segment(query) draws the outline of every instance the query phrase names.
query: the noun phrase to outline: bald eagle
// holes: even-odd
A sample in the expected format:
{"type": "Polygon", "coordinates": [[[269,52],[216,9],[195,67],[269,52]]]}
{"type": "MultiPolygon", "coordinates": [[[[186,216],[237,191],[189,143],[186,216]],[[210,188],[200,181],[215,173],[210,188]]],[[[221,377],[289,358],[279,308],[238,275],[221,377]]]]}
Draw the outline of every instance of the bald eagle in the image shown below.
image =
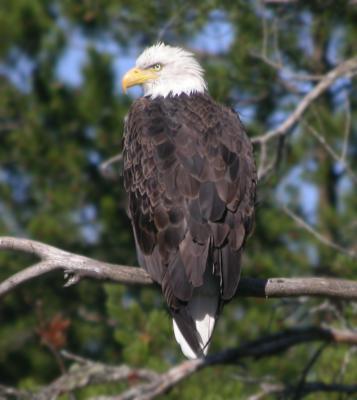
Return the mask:
{"type": "Polygon", "coordinates": [[[250,141],[238,116],[233,110],[217,103],[209,96],[202,68],[191,53],[183,49],[159,43],[145,50],[136,61],[136,66],[125,74],[122,83],[123,89],[142,84],[144,95],[133,103],[126,118],[123,144],[124,184],[129,200],[129,215],[133,228],[139,263],[161,287],[172,316],[174,335],[186,358],[196,358],[206,355],[217,318],[224,304],[234,296],[239,282],[242,249],[253,224],[256,182],[256,170],[250,141]]]}

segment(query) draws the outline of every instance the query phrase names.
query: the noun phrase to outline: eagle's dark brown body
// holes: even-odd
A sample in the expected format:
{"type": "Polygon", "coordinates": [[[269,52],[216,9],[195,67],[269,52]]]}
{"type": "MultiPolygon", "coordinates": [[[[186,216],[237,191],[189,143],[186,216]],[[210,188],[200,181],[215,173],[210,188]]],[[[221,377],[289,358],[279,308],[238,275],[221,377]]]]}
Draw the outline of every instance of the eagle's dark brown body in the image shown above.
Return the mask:
{"type": "Polygon", "coordinates": [[[171,312],[189,344],[195,350],[199,349],[197,333],[192,320],[186,309],[186,304],[191,298],[194,288],[202,286],[205,270],[216,276],[220,287],[220,303],[230,300],[234,295],[239,281],[241,252],[247,236],[252,230],[255,198],[256,174],[251,144],[237,115],[229,109],[216,103],[206,94],[182,95],[173,97],[141,98],[134,102],[127,117],[124,142],[124,184],[129,196],[129,211],[133,226],[139,262],[160,285],[171,312]]]}

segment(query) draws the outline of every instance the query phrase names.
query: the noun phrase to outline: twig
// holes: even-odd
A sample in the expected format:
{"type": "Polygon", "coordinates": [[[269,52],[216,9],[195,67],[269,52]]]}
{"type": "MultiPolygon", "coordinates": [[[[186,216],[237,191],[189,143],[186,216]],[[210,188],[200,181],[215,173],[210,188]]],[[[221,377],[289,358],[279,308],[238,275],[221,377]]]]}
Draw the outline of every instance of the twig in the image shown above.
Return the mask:
{"type": "MultiPolygon", "coordinates": [[[[304,329],[295,329],[264,337],[258,340],[249,342],[235,349],[229,349],[219,353],[214,354],[202,359],[186,361],[174,367],[167,372],[161,375],[157,381],[136,386],[128,390],[119,396],[113,397],[105,397],[106,400],[150,400],[165,393],[179,382],[187,378],[200,370],[214,365],[235,363],[244,358],[260,358],[270,356],[285,351],[293,346],[308,342],[319,341],[328,342],[345,343],[349,344],[357,342],[357,333],[352,332],[350,333],[329,328],[306,328],[304,329]]],[[[318,390],[323,388],[316,385],[314,389],[307,384],[303,391],[311,390],[318,390]]],[[[357,385],[347,389],[357,391],[357,385]]],[[[93,398],[90,400],[99,400],[99,398],[93,398]]]]}
{"type": "Polygon", "coordinates": [[[263,384],[260,384],[261,391],[260,392],[250,396],[247,400],[260,400],[271,394],[276,394],[284,392],[287,388],[282,384],[281,384],[261,383],[263,384]]]}
{"type": "Polygon", "coordinates": [[[267,4],[291,4],[296,3],[299,1],[297,0],[264,0],[264,3],[267,4]]]}
{"type": "MultiPolygon", "coordinates": [[[[310,132],[319,142],[330,156],[345,169],[351,179],[357,184],[357,176],[349,165],[346,160],[346,154],[347,150],[343,150],[340,157],[335,150],[328,144],[324,136],[319,133],[315,128],[308,123],[304,122],[304,124],[310,132]]],[[[344,143],[347,143],[348,138],[348,134],[345,133],[344,143]]]]}
{"type": "Polygon", "coordinates": [[[267,155],[267,142],[266,144],[265,142],[261,144],[261,146],[259,158],[259,165],[257,173],[258,179],[259,180],[261,180],[268,172],[266,165],[267,155]]]}
{"type": "MultiPolygon", "coordinates": [[[[267,19],[266,19],[263,14],[262,23],[262,34],[263,32],[262,43],[261,56],[264,58],[268,59],[268,37],[269,35],[267,23],[267,19]]],[[[265,4],[262,4],[263,8],[263,13],[265,12],[264,5],[265,4]]]]}
{"type": "Polygon", "coordinates": [[[142,369],[137,369],[131,368],[125,365],[117,366],[111,366],[89,360],[86,363],[78,364],[73,367],[67,372],[61,376],[49,385],[45,387],[37,393],[32,395],[31,400],[43,400],[56,399],[62,394],[91,385],[112,382],[118,382],[132,379],[139,380],[156,381],[158,378],[158,374],[150,370],[142,369]]]}
{"type": "MultiPolygon", "coordinates": [[[[19,285],[51,271],[63,270],[67,279],[65,286],[69,286],[78,282],[83,278],[88,278],[111,281],[126,284],[149,285],[154,282],[143,268],[111,264],[68,252],[46,244],[27,239],[8,237],[0,237],[0,249],[7,250],[19,251],[34,255],[40,258],[40,262],[25,269],[11,276],[0,284],[0,297],[15,289],[19,285]]],[[[321,296],[335,298],[357,300],[357,282],[339,279],[310,277],[312,278],[273,278],[269,279],[251,278],[241,278],[236,295],[247,297],[287,297],[310,296],[321,296]]]]}
{"type": "Polygon", "coordinates": [[[344,164],[346,163],[346,159],[348,147],[348,142],[351,130],[351,108],[349,98],[347,97],[345,102],[346,114],[346,121],[345,126],[344,139],[341,153],[340,162],[344,164]]]}
{"type": "Polygon", "coordinates": [[[268,156],[267,158],[267,149],[268,143],[263,143],[261,144],[259,164],[257,175],[259,181],[268,176],[273,169],[278,167],[283,155],[284,146],[285,142],[285,137],[280,135],[277,145],[277,149],[273,158],[267,163],[268,156]]]}
{"type": "Polygon", "coordinates": [[[72,353],[66,350],[62,350],[60,353],[62,356],[63,357],[69,360],[75,361],[76,363],[81,364],[87,364],[88,362],[92,362],[92,361],[88,359],[72,353]]]}
{"type": "MultiPolygon", "coordinates": [[[[276,14],[273,18],[273,29],[272,27],[273,38],[272,42],[273,52],[278,61],[274,61],[270,58],[266,56],[262,53],[261,54],[257,54],[253,52],[250,53],[252,56],[261,60],[268,65],[273,68],[278,72],[283,72],[287,75],[285,79],[281,76],[281,80],[310,81],[319,81],[324,78],[324,74],[309,73],[299,72],[295,72],[291,70],[289,66],[285,66],[282,59],[280,47],[279,42],[279,33],[285,29],[279,26],[279,22],[283,20],[289,24],[289,20],[293,19],[286,14],[284,18],[282,13],[281,15],[276,14]]],[[[272,0],[270,1],[283,2],[294,2],[299,0],[272,0]]],[[[268,0],[264,1],[268,5],[268,0]]]]}
{"type": "Polygon", "coordinates": [[[353,346],[347,350],[344,356],[344,358],[341,366],[334,381],[342,381],[352,357],[353,357],[356,352],[357,354],[357,346],[353,346]]]}
{"type": "Polygon", "coordinates": [[[328,312],[333,315],[334,318],[340,322],[341,326],[348,327],[347,321],[346,320],[336,302],[330,302],[332,301],[326,299],[324,302],[315,307],[310,308],[307,312],[307,314],[311,316],[312,315],[323,311],[328,312]]]}
{"type": "Polygon", "coordinates": [[[285,70],[284,67],[285,68],[283,64],[280,59],[277,63],[274,61],[261,53],[262,54],[259,54],[255,52],[250,52],[251,56],[262,61],[266,64],[274,69],[278,72],[282,72],[283,71],[287,74],[289,79],[291,80],[300,81],[319,81],[325,77],[325,75],[318,74],[314,74],[296,73],[289,70],[285,70]]]}
{"type": "Polygon", "coordinates": [[[113,179],[117,178],[117,174],[113,171],[112,166],[115,164],[122,162],[123,157],[122,153],[120,153],[106,160],[99,165],[99,170],[102,176],[107,179],[113,179]]]}
{"type": "MultiPolygon", "coordinates": [[[[262,135],[252,138],[252,143],[260,144],[260,156],[258,172],[258,179],[260,180],[270,172],[278,162],[279,154],[268,163],[268,142],[276,138],[283,138],[289,131],[301,118],[303,114],[313,101],[328,89],[339,77],[348,75],[357,68],[357,57],[354,57],[336,66],[337,67],[321,77],[318,84],[308,93],[307,93],[297,105],[294,111],[280,124],[275,128],[268,131],[262,135]]],[[[337,155],[326,143],[318,137],[320,143],[328,146],[327,150],[338,162],[342,164],[351,177],[357,182],[357,178],[345,160],[347,148],[347,144],[350,127],[349,116],[347,115],[346,125],[344,137],[344,145],[341,156],[337,155]]],[[[262,54],[254,56],[259,58],[278,71],[282,71],[284,67],[280,63],[276,63],[268,58],[266,54],[266,39],[263,39],[263,45],[262,54]]],[[[263,28],[264,38],[266,37],[267,32],[263,28]]],[[[284,84],[288,83],[283,79],[284,84]]],[[[296,78],[294,74],[293,78],[296,78]]]]}
{"type": "Polygon", "coordinates": [[[159,42],[163,40],[167,32],[181,19],[181,15],[184,10],[186,10],[187,6],[184,2],[181,6],[182,7],[177,8],[170,18],[169,18],[160,30],[157,35],[156,41],[159,42]]]}
{"type": "Polygon", "coordinates": [[[280,20],[278,16],[275,16],[273,20],[273,27],[272,31],[273,35],[273,49],[275,56],[278,60],[278,64],[283,65],[282,54],[281,49],[280,51],[279,36],[279,24],[280,20]]]}
{"type": "MultiPolygon", "coordinates": [[[[304,386],[300,397],[306,396],[310,394],[319,392],[326,393],[353,394],[357,393],[357,385],[339,384],[328,384],[321,382],[307,382],[304,386]]],[[[290,394],[294,394],[294,387],[289,385],[277,384],[261,384],[262,391],[255,395],[250,396],[248,400],[260,400],[272,394],[278,394],[283,395],[282,399],[291,398],[286,396],[290,394]]],[[[280,396],[277,398],[281,398],[280,396]]]]}
{"type": "Polygon", "coordinates": [[[277,127],[263,134],[263,135],[252,138],[252,143],[262,144],[278,136],[285,135],[295,124],[299,120],[310,104],[330,87],[338,78],[347,74],[353,71],[357,68],[357,57],[353,57],[345,61],[340,64],[334,69],[327,73],[313,89],[302,98],[293,112],[277,127]]]}
{"type": "MultiPolygon", "coordinates": [[[[125,365],[117,366],[111,366],[89,360],[66,352],[62,352],[63,356],[74,360],[78,363],[74,365],[67,372],[53,382],[36,393],[18,391],[12,388],[0,386],[0,393],[8,398],[17,393],[21,393],[21,399],[32,400],[55,400],[61,395],[90,385],[123,381],[149,381],[145,383],[139,383],[118,396],[103,396],[92,398],[91,400],[105,399],[110,400],[149,400],[165,393],[178,383],[204,368],[218,365],[235,363],[244,358],[259,358],[266,357],[283,352],[294,346],[310,342],[318,342],[344,344],[357,344],[357,332],[328,328],[308,327],[301,329],[293,329],[270,335],[251,341],[233,349],[228,349],[201,359],[186,361],[171,368],[166,373],[160,374],[150,370],[131,368],[125,365]]],[[[337,386],[333,389],[330,385],[322,386],[315,384],[314,388],[311,383],[304,386],[304,392],[321,390],[336,391],[347,391],[351,393],[357,392],[357,387],[344,385],[337,386]]]]}
{"type": "Polygon", "coordinates": [[[27,391],[21,390],[0,384],[0,399],[3,400],[9,399],[26,400],[30,400],[31,398],[31,393],[27,391]]]}
{"type": "Polygon", "coordinates": [[[323,343],[315,352],[305,367],[301,375],[301,377],[297,385],[293,399],[293,400],[297,400],[302,397],[303,392],[306,381],[307,376],[312,367],[317,361],[320,356],[325,349],[327,345],[327,343],[323,343]]]}
{"type": "Polygon", "coordinates": [[[352,258],[357,259],[357,254],[353,251],[345,248],[330,240],[321,234],[312,227],[290,209],[284,206],[282,210],[296,222],[298,226],[304,229],[310,233],[319,241],[325,245],[334,249],[352,258]]]}

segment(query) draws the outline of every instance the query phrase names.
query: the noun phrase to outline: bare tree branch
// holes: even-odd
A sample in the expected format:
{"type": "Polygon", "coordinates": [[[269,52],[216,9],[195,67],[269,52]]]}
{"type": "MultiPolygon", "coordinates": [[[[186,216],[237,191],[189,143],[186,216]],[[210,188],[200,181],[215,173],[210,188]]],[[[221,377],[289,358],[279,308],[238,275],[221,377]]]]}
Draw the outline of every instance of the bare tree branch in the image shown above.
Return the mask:
{"type": "MultiPolygon", "coordinates": [[[[281,60],[281,57],[279,57],[279,61],[275,61],[266,55],[265,56],[262,50],[262,53],[250,52],[251,56],[262,61],[269,66],[279,72],[284,72],[287,76],[281,79],[281,83],[290,89],[288,90],[294,93],[300,93],[300,91],[296,88],[291,87],[291,86],[287,80],[300,81],[306,82],[319,81],[323,79],[327,75],[321,74],[316,74],[296,72],[291,71],[289,68],[286,68],[281,60]]],[[[274,53],[279,55],[280,49],[275,46],[274,53]]],[[[347,77],[348,76],[354,75],[355,71],[352,70],[351,73],[347,73],[347,77]]]]}
{"type": "Polygon", "coordinates": [[[310,233],[319,241],[327,246],[332,248],[352,258],[357,259],[357,254],[352,250],[347,249],[332,241],[327,238],[317,231],[291,210],[286,207],[282,207],[282,210],[296,222],[298,226],[304,229],[310,233]]]}
{"type": "Polygon", "coordinates": [[[259,144],[265,143],[273,138],[286,134],[295,124],[300,118],[312,102],[328,89],[338,78],[349,74],[353,72],[357,69],[357,57],[355,56],[341,63],[334,69],[327,73],[311,91],[304,96],[295,109],[279,126],[263,134],[263,135],[252,138],[252,142],[259,144]]]}
{"type": "Polygon", "coordinates": [[[299,1],[297,0],[264,0],[264,3],[267,4],[291,4],[296,3],[299,1]]]}
{"type": "Polygon", "coordinates": [[[302,372],[301,377],[296,387],[294,395],[293,400],[299,400],[302,396],[306,382],[307,377],[309,372],[318,359],[326,348],[327,347],[327,343],[323,343],[315,352],[307,364],[302,372]]]}
{"type": "Polygon", "coordinates": [[[339,381],[341,382],[344,377],[345,374],[348,369],[349,364],[351,361],[352,357],[355,357],[355,355],[357,352],[357,346],[353,346],[347,350],[344,356],[342,364],[340,369],[336,375],[336,377],[334,380],[334,382],[338,382],[339,381]]]}
{"type": "MultiPolygon", "coordinates": [[[[165,393],[179,382],[187,378],[197,371],[214,365],[235,363],[244,358],[260,358],[270,356],[284,351],[293,346],[307,342],[317,341],[343,343],[351,344],[357,342],[357,333],[352,332],[352,335],[346,331],[340,331],[329,328],[306,328],[304,329],[295,329],[282,332],[278,334],[270,335],[243,345],[235,349],[230,349],[214,354],[202,359],[186,361],[174,367],[167,372],[161,375],[157,381],[152,382],[136,386],[128,390],[120,396],[111,397],[94,398],[90,400],[150,400],[165,393]]],[[[357,391],[357,384],[351,390],[357,391]]]]}
{"type": "MultiPolygon", "coordinates": [[[[300,398],[316,392],[328,393],[351,394],[357,393],[357,385],[339,384],[328,384],[321,382],[306,382],[300,394],[300,398]]],[[[285,396],[284,399],[288,395],[294,394],[295,388],[291,386],[282,384],[276,384],[264,383],[260,385],[261,391],[253,396],[250,396],[248,400],[261,400],[267,397],[272,394],[279,394],[285,396]]]]}
{"type": "Polygon", "coordinates": [[[120,153],[106,160],[99,165],[99,170],[102,176],[107,179],[110,180],[114,180],[118,178],[119,173],[116,173],[116,172],[113,167],[116,164],[121,164],[123,159],[123,155],[124,154],[120,153]]]}
{"type": "MultiPolygon", "coordinates": [[[[71,253],[43,243],[27,239],[8,237],[0,237],[0,249],[24,252],[38,257],[41,261],[11,276],[0,284],[0,297],[15,289],[19,285],[51,271],[63,270],[67,279],[65,286],[76,284],[82,278],[91,278],[116,282],[125,284],[148,285],[154,283],[146,271],[141,268],[128,266],[111,264],[92,259],[84,256],[71,253]]],[[[357,282],[347,280],[317,277],[309,278],[273,278],[269,279],[249,278],[241,278],[237,291],[237,296],[252,297],[286,297],[309,296],[320,296],[353,300],[357,300],[357,282]]]]}
{"type": "MultiPolygon", "coordinates": [[[[258,170],[258,179],[260,180],[268,174],[277,164],[279,159],[278,155],[269,161],[268,156],[268,145],[272,139],[278,138],[282,139],[296,123],[300,120],[304,113],[310,105],[314,101],[322,94],[340,77],[349,75],[356,72],[357,66],[357,57],[352,58],[343,62],[334,69],[325,75],[319,76],[300,76],[293,73],[292,78],[296,80],[307,79],[311,80],[320,79],[314,88],[307,93],[300,101],[293,112],[279,125],[275,128],[268,131],[262,135],[251,138],[252,144],[260,144],[260,150],[258,170]]],[[[349,173],[351,177],[355,180],[355,176],[347,164],[345,159],[350,128],[350,116],[348,106],[348,101],[346,101],[346,125],[344,135],[343,150],[340,158],[332,149],[328,148],[329,153],[343,165],[349,173]]],[[[279,72],[284,70],[284,66],[271,60],[267,57],[266,42],[266,37],[267,33],[263,22],[263,48],[261,54],[253,54],[253,56],[259,58],[279,72]]],[[[290,89],[290,83],[286,79],[282,79],[282,83],[290,89]]],[[[279,54],[279,48],[275,51],[279,54]]]]}
{"type": "Polygon", "coordinates": [[[83,277],[89,277],[104,280],[110,280],[127,284],[140,284],[138,285],[152,284],[152,281],[148,274],[143,269],[111,264],[94,260],[90,258],[61,250],[55,247],[31,240],[18,238],[6,237],[0,237],[0,249],[4,249],[18,251],[36,256],[42,260],[41,262],[25,269],[12,276],[0,285],[0,297],[12,289],[22,283],[51,271],[60,270],[64,270],[69,279],[66,284],[66,287],[76,283],[83,277]]]}
{"type": "MultiPolygon", "coordinates": [[[[22,400],[55,400],[61,395],[91,385],[111,382],[128,381],[137,384],[120,395],[112,396],[98,396],[90,400],[149,400],[165,393],[181,381],[202,369],[216,365],[235,363],[245,358],[262,358],[280,353],[294,346],[310,342],[318,342],[342,344],[357,344],[357,332],[327,328],[307,327],[309,328],[287,330],[280,333],[267,336],[244,344],[234,349],[230,349],[214,354],[202,359],[186,361],[171,368],[165,373],[159,374],[150,370],[131,368],[125,365],[117,366],[111,366],[85,359],[67,352],[63,352],[63,356],[76,362],[67,372],[50,384],[35,392],[19,391],[10,387],[0,386],[0,394],[6,399],[10,399],[14,395],[19,395],[22,400]],[[142,384],[141,381],[148,381],[142,384]]],[[[306,383],[302,389],[305,394],[314,391],[331,391],[353,393],[357,393],[357,385],[331,385],[306,383]]],[[[287,388],[282,386],[281,391],[293,390],[291,386],[287,388]]]]}
{"type": "Polygon", "coordinates": [[[125,365],[116,366],[112,366],[71,355],[70,353],[64,352],[64,356],[68,358],[75,359],[76,363],[69,371],[63,374],[49,385],[44,387],[35,393],[27,391],[20,391],[16,389],[0,385],[0,397],[11,398],[11,396],[17,396],[16,398],[27,400],[52,400],[56,399],[63,394],[92,385],[114,382],[129,381],[157,381],[161,376],[152,370],[131,368],[125,365]]]}
{"type": "Polygon", "coordinates": [[[310,132],[319,142],[329,155],[346,170],[346,171],[355,184],[357,184],[357,176],[347,162],[346,158],[348,137],[349,135],[347,128],[349,123],[348,120],[349,116],[346,116],[346,127],[344,137],[343,147],[342,152],[340,157],[335,150],[328,144],[324,136],[317,131],[313,126],[304,122],[304,124],[310,132]]]}
{"type": "Polygon", "coordinates": [[[21,390],[11,387],[0,384],[0,400],[13,399],[22,400],[26,400],[31,399],[31,393],[27,391],[23,390],[21,390]]]}
{"type": "Polygon", "coordinates": [[[348,143],[351,131],[351,107],[350,102],[348,97],[347,97],[345,102],[346,116],[345,130],[344,135],[344,139],[341,154],[341,163],[345,163],[346,161],[347,152],[348,148],[348,143]]]}

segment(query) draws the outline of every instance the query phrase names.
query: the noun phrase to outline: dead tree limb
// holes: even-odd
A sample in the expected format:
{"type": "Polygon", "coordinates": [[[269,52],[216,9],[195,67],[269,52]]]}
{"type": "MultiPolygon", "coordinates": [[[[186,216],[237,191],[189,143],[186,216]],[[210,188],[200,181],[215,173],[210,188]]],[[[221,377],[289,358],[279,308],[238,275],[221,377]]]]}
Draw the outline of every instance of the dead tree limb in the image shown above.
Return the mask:
{"type": "MultiPolygon", "coordinates": [[[[146,271],[141,268],[129,266],[111,264],[92,259],[84,256],[71,253],[43,243],[27,239],[8,237],[0,237],[0,250],[7,250],[18,251],[33,255],[41,259],[38,263],[26,268],[11,276],[0,284],[0,297],[8,293],[21,284],[52,271],[63,270],[67,279],[65,286],[69,286],[77,283],[83,278],[92,278],[126,284],[149,285],[154,283],[146,271]]],[[[268,279],[250,278],[241,278],[237,292],[237,296],[252,297],[284,297],[315,296],[337,298],[349,300],[357,300],[357,282],[348,280],[319,277],[308,277],[304,278],[272,278],[268,279]]]]}
{"type": "Polygon", "coordinates": [[[27,400],[43,400],[56,399],[63,394],[68,393],[92,385],[114,382],[118,383],[124,381],[156,381],[161,376],[152,370],[132,368],[125,365],[113,366],[76,357],[76,363],[67,372],[63,374],[57,379],[47,386],[45,386],[36,393],[28,391],[20,391],[14,388],[0,385],[0,399],[13,398],[10,396],[15,396],[20,399],[27,400]]]}
{"type": "MultiPolygon", "coordinates": [[[[145,369],[135,369],[125,365],[117,366],[106,365],[66,353],[62,354],[67,358],[74,360],[75,364],[63,375],[37,392],[21,391],[8,387],[0,386],[0,395],[9,400],[13,395],[19,395],[22,400],[55,400],[61,395],[91,385],[113,382],[123,382],[138,383],[123,393],[114,397],[110,396],[102,396],[93,398],[90,400],[149,400],[165,393],[181,381],[202,369],[216,365],[233,364],[243,359],[248,358],[258,359],[275,355],[285,351],[295,346],[311,342],[318,342],[353,345],[357,344],[357,332],[324,327],[306,327],[308,328],[286,330],[277,334],[268,335],[256,340],[248,342],[236,348],[228,349],[201,359],[185,361],[173,367],[166,372],[161,374],[145,369]]],[[[318,383],[306,383],[302,389],[302,393],[310,393],[314,391],[334,391],[344,393],[357,393],[357,385],[330,385],[318,383]]],[[[291,388],[281,387],[280,392],[291,390],[291,388]]]]}
{"type": "MultiPolygon", "coordinates": [[[[244,358],[262,358],[280,353],[294,346],[304,343],[318,341],[329,343],[357,344],[357,333],[353,332],[328,328],[311,328],[296,329],[288,330],[277,334],[266,336],[260,339],[249,342],[235,349],[229,349],[209,356],[204,359],[186,361],[174,367],[167,372],[161,375],[158,382],[152,382],[145,384],[139,385],[129,390],[120,396],[114,398],[117,400],[150,400],[166,392],[171,388],[194,373],[202,369],[213,365],[224,364],[232,364],[244,358]]],[[[353,390],[357,393],[357,386],[354,385],[353,390]]],[[[115,400],[108,396],[107,400],[115,400]]]]}
{"type": "MultiPolygon", "coordinates": [[[[251,138],[252,143],[260,146],[260,157],[258,169],[258,178],[259,180],[266,176],[274,167],[277,163],[279,157],[275,157],[272,161],[268,162],[267,151],[268,153],[267,145],[273,139],[281,139],[296,125],[310,105],[320,96],[330,88],[339,77],[354,75],[357,71],[357,56],[355,56],[341,63],[335,68],[330,71],[325,75],[323,75],[319,81],[298,103],[294,110],[276,127],[262,134],[262,135],[251,138]]],[[[283,69],[282,65],[269,62],[264,54],[260,58],[278,70],[283,69]]],[[[346,124],[347,130],[350,124],[346,124]]],[[[345,132],[345,138],[349,138],[348,137],[345,132]]],[[[345,160],[342,162],[347,165],[345,160]]]]}
{"type": "Polygon", "coordinates": [[[313,89],[306,94],[298,104],[294,111],[277,127],[263,134],[263,135],[252,138],[252,142],[262,144],[267,142],[273,138],[286,134],[290,128],[292,128],[313,101],[326,91],[338,78],[345,76],[351,73],[355,73],[357,69],[357,55],[343,62],[326,74],[313,89]]]}

